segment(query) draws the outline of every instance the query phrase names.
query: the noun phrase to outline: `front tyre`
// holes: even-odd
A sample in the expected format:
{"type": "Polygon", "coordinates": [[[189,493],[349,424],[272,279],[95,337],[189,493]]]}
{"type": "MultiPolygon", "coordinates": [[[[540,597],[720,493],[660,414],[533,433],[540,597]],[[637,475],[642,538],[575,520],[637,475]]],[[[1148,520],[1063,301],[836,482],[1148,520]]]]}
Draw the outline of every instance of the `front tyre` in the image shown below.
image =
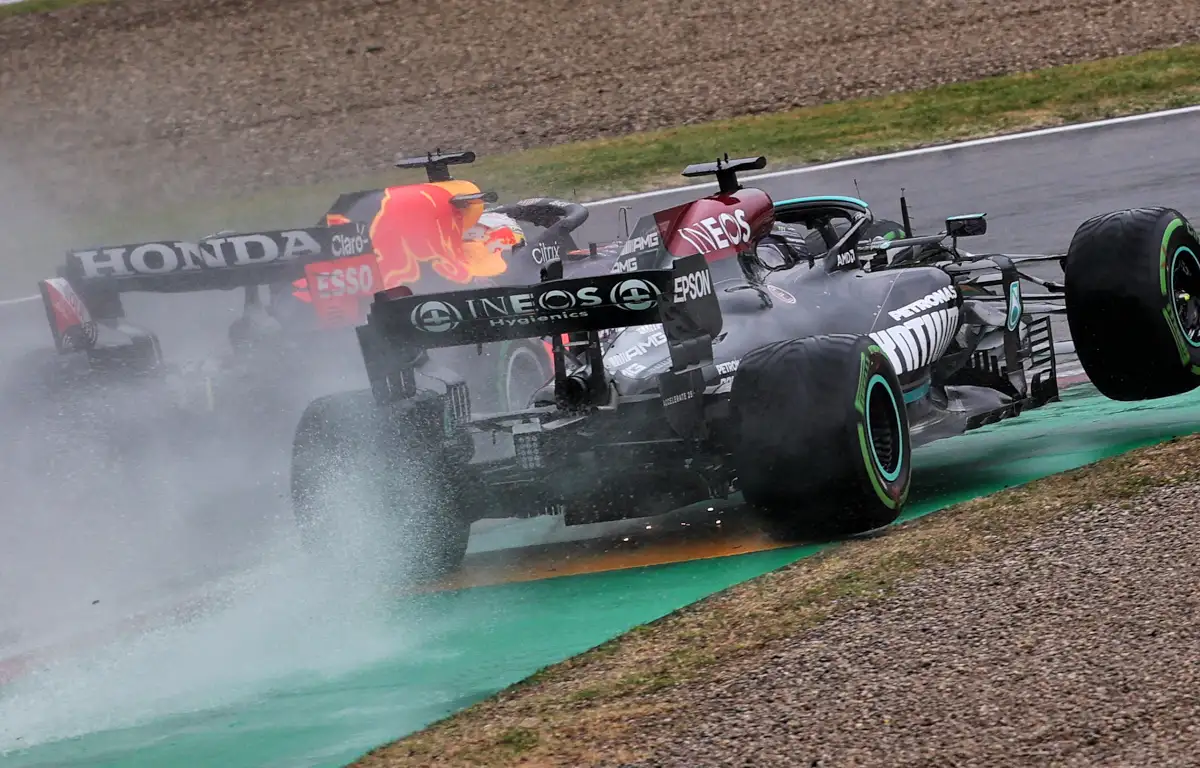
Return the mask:
{"type": "Polygon", "coordinates": [[[1154,207],[1118,211],[1094,217],[1079,225],[1064,261],[1067,319],[1079,361],[1097,389],[1111,400],[1130,401],[1159,398],[1185,393],[1200,384],[1200,243],[1194,230],[1182,215],[1170,208],[1154,207]]]}
{"type": "Polygon", "coordinates": [[[747,502],[760,512],[769,533],[787,539],[849,535],[891,524],[899,515],[908,493],[911,474],[911,443],[906,409],[898,379],[887,356],[870,338],[850,335],[825,335],[776,343],[758,348],[742,358],[731,387],[731,405],[737,433],[734,458],[739,486],[747,502]]]}
{"type": "Polygon", "coordinates": [[[302,541],[310,552],[340,551],[342,557],[374,562],[401,579],[434,579],[457,569],[465,556],[470,532],[470,474],[445,446],[444,398],[434,393],[421,393],[415,398],[384,407],[376,404],[370,390],[331,395],[314,400],[302,414],[293,443],[291,490],[294,510],[302,541]]]}

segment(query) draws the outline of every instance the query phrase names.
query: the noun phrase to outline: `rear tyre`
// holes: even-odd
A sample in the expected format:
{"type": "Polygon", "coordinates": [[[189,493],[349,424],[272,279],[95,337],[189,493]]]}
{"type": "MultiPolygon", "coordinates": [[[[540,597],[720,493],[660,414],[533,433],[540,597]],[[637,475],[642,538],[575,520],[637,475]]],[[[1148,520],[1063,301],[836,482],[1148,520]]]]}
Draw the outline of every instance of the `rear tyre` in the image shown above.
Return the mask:
{"type": "Polygon", "coordinates": [[[532,340],[520,340],[515,342],[506,342],[500,354],[502,367],[498,396],[500,408],[505,412],[519,411],[527,408],[534,393],[543,387],[552,377],[551,362],[544,346],[532,340]]]}
{"type": "Polygon", "coordinates": [[[470,532],[471,478],[466,468],[445,445],[443,397],[430,392],[385,408],[376,404],[370,390],[329,395],[311,402],[301,417],[293,442],[291,489],[294,510],[302,542],[311,553],[341,548],[341,554],[356,560],[370,557],[399,578],[414,579],[436,578],[457,569],[465,556],[470,532]]]}
{"type": "Polygon", "coordinates": [[[866,336],[826,335],[776,343],[756,349],[742,358],[731,387],[731,405],[737,429],[734,458],[739,486],[747,502],[758,511],[771,535],[786,539],[850,535],[888,525],[898,517],[908,494],[911,472],[911,444],[907,414],[899,382],[886,354],[866,336]]]}
{"type": "Polygon", "coordinates": [[[1156,207],[1125,210],[1101,215],[1084,222],[1075,233],[1064,262],[1067,318],[1078,359],[1093,383],[1106,397],[1120,401],[1152,399],[1184,393],[1200,385],[1200,241],[1184,217],[1173,209],[1156,207]]]}

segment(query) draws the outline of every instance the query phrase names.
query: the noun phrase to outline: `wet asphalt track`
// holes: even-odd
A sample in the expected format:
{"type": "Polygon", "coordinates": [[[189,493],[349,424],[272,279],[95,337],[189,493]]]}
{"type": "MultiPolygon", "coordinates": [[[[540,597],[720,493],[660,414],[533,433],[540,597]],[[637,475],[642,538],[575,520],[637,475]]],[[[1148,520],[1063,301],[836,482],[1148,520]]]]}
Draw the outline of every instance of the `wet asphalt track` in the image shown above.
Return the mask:
{"type": "MultiPolygon", "coordinates": [[[[1093,214],[1121,207],[1154,204],[1170,205],[1200,218],[1200,157],[1193,138],[1200,134],[1200,112],[1009,141],[808,171],[752,182],[778,199],[815,194],[855,195],[866,199],[880,216],[899,219],[899,193],[905,188],[915,229],[919,232],[938,231],[946,215],[983,211],[989,215],[989,235],[968,241],[972,251],[1063,252],[1078,224],[1093,214]]],[[[130,319],[158,331],[168,357],[198,354],[224,346],[226,330],[241,308],[237,292],[166,296],[134,295],[126,302],[130,319]]],[[[0,305],[0,369],[6,379],[30,354],[51,345],[40,301],[0,305]]],[[[645,214],[695,198],[697,190],[681,190],[625,201],[591,204],[592,215],[578,234],[579,242],[610,240],[620,234],[619,207],[628,206],[630,224],[645,214]]],[[[254,546],[239,529],[239,516],[233,515],[205,535],[205,546],[254,546]]],[[[24,576],[12,568],[0,570],[0,593],[18,587],[24,576]]],[[[1056,317],[1055,338],[1068,339],[1065,319],[1056,317]]],[[[1037,274],[1054,279],[1062,274],[1052,265],[1043,265],[1037,274]]],[[[26,560],[2,551],[0,556],[11,563],[26,560]]],[[[0,549],[17,546],[11,537],[0,540],[0,549]]],[[[680,166],[705,159],[680,157],[680,166]]],[[[346,373],[364,383],[360,370],[346,373]]],[[[36,541],[21,550],[38,552],[36,541]]]]}

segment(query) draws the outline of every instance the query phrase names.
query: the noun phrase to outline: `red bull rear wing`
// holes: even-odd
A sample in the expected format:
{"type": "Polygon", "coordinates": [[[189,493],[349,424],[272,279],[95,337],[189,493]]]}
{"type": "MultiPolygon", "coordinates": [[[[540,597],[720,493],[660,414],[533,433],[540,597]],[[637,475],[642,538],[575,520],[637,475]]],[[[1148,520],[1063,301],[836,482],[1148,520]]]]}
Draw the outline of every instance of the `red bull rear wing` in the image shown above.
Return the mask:
{"type": "Polygon", "coordinates": [[[304,276],[306,266],[326,260],[334,260],[373,253],[373,247],[367,226],[360,223],[243,234],[227,234],[192,242],[170,240],[69,251],[62,276],[84,293],[98,288],[118,291],[183,292],[233,288],[285,282],[304,276]]]}
{"type": "Polygon", "coordinates": [[[314,310],[325,325],[361,322],[365,303],[383,286],[367,226],[359,222],[337,225],[241,234],[223,234],[194,242],[167,240],[69,251],[57,277],[39,281],[39,288],[56,348],[61,353],[94,349],[98,341],[98,324],[119,325],[124,315],[120,294],[135,291],[169,293],[247,288],[247,304],[257,304],[257,287],[263,285],[284,284],[306,275],[315,287],[313,295],[314,310]]]}

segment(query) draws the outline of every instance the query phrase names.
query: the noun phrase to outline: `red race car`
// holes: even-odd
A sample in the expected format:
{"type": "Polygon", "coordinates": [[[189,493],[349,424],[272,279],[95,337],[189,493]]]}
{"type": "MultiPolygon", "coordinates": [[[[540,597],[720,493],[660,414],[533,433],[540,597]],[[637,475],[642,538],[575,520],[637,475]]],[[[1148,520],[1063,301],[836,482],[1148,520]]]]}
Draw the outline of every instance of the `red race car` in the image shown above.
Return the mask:
{"type": "MultiPolygon", "coordinates": [[[[540,197],[497,207],[494,194],[450,175],[450,165],[474,162],[473,152],[439,152],[397,161],[400,168],[425,168],[427,182],[342,194],[316,227],[244,234],[223,232],[197,242],[162,241],[72,251],[58,275],[39,284],[57,351],[79,360],[70,370],[90,378],[106,372],[123,379],[162,371],[178,383],[169,390],[202,412],[219,411],[228,400],[244,400],[248,390],[262,389],[277,395],[281,386],[328,374],[340,360],[361,371],[358,346],[347,332],[366,321],[366,307],[377,292],[403,286],[417,294],[535,282],[545,266],[565,259],[586,259],[596,251],[580,249],[570,235],[587,219],[588,209],[576,203],[540,197]],[[127,322],[122,297],[128,293],[185,293],[233,289],[244,291],[243,310],[228,328],[229,354],[200,361],[165,361],[157,333],[127,322]]],[[[552,377],[552,357],[544,340],[519,340],[448,352],[448,365],[468,378],[475,410],[502,411],[523,407],[532,394],[552,377]]],[[[54,375],[59,384],[76,380],[59,364],[54,375]]]]}

